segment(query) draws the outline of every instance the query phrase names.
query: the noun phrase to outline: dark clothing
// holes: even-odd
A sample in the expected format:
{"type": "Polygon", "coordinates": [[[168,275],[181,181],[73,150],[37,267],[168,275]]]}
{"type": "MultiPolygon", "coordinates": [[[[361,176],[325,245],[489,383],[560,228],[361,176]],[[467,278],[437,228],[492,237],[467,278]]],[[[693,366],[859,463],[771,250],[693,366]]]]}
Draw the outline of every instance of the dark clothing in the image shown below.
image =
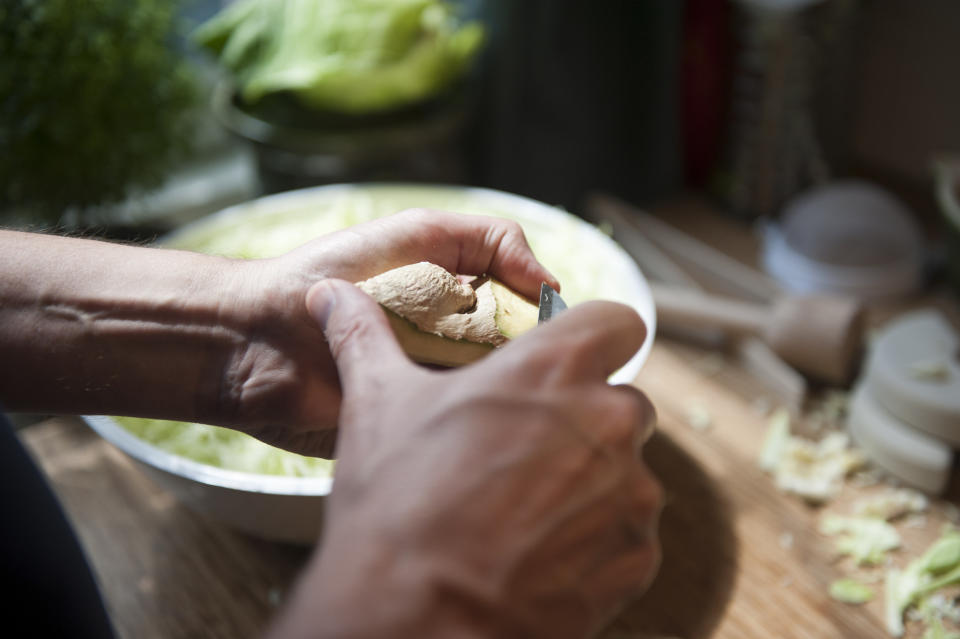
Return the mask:
{"type": "Polygon", "coordinates": [[[87,639],[107,639],[115,636],[92,573],[68,521],[53,492],[38,468],[20,442],[12,426],[0,411],[0,571],[4,584],[1,627],[5,636],[16,637],[87,639]]]}

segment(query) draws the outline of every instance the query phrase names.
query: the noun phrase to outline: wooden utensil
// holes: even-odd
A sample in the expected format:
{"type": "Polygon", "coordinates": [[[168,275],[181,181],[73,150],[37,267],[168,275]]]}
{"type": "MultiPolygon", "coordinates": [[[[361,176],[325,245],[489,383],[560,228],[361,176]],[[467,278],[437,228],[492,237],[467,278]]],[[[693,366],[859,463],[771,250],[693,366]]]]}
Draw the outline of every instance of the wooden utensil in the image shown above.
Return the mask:
{"type": "Polygon", "coordinates": [[[768,305],[741,301],[692,290],[653,283],[651,287],[657,309],[658,325],[664,328],[718,328],[735,335],[752,335],[760,337],[783,359],[804,374],[830,383],[845,384],[850,380],[860,356],[863,335],[862,306],[858,301],[844,297],[816,295],[806,296],[783,295],[768,305]]]}
{"type": "MultiPolygon", "coordinates": [[[[613,227],[615,235],[620,232],[628,236],[624,241],[626,246],[633,244],[642,252],[646,263],[654,262],[657,275],[663,270],[668,277],[658,278],[673,283],[677,269],[695,273],[710,289],[728,295],[760,302],[770,302],[781,294],[781,288],[767,275],[740,262],[736,259],[682,231],[643,210],[615,197],[597,192],[588,200],[588,209],[596,219],[608,222],[613,227]],[[645,256],[650,246],[655,247],[657,255],[650,259],[645,256]]],[[[688,275],[683,276],[688,280],[697,281],[688,275]]]]}
{"type": "MultiPolygon", "coordinates": [[[[700,270],[709,272],[725,281],[725,290],[731,289],[750,299],[765,303],[782,293],[770,281],[758,281],[763,276],[743,265],[734,264],[731,258],[683,233],[674,229],[672,233],[660,233],[666,241],[668,235],[682,237],[683,241],[674,243],[673,249],[681,253],[670,254],[665,246],[659,245],[640,230],[638,220],[653,217],[621,200],[606,194],[598,193],[589,198],[587,212],[595,222],[608,225],[617,241],[629,252],[648,278],[678,287],[704,291],[703,285],[689,274],[677,261],[683,255],[689,261],[694,254],[705,257],[697,261],[700,270]]],[[[802,411],[807,392],[807,379],[770,348],[761,338],[749,335],[735,341],[734,348],[741,364],[753,375],[785,406],[796,415],[802,411]]],[[[669,332],[685,339],[691,338],[709,348],[715,348],[726,339],[725,333],[716,329],[674,329],[669,332]]]]}

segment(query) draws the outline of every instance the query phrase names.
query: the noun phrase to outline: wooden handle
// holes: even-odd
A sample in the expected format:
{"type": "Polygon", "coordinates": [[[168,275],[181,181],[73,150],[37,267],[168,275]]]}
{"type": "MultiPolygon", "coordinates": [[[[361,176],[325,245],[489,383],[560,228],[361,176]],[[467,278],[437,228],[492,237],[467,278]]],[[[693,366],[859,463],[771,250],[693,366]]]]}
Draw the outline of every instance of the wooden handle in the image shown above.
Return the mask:
{"type": "Polygon", "coordinates": [[[656,307],[658,324],[667,327],[706,328],[717,328],[740,335],[748,335],[763,336],[771,317],[768,307],[761,305],[708,295],[700,292],[657,284],[651,284],[656,307]]]}
{"type": "Polygon", "coordinates": [[[703,290],[697,281],[688,274],[671,258],[640,232],[636,225],[620,204],[607,196],[595,195],[590,200],[588,206],[596,220],[610,225],[614,239],[624,247],[637,263],[646,277],[678,287],[703,290]]]}
{"type": "Polygon", "coordinates": [[[710,282],[712,290],[721,290],[725,293],[763,303],[773,302],[783,293],[770,277],[683,232],[658,218],[613,196],[598,193],[591,196],[588,202],[588,209],[594,217],[611,222],[615,228],[619,225],[631,227],[649,242],[655,244],[660,252],[670,255],[683,266],[691,267],[704,279],[710,282]]]}

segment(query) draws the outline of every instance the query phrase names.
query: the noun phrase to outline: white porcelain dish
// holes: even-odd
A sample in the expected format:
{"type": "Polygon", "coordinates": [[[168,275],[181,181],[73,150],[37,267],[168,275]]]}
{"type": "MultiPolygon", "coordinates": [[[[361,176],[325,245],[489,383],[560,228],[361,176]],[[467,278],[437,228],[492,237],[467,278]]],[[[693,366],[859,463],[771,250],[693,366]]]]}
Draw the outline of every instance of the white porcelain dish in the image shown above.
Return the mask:
{"type": "MultiPolygon", "coordinates": [[[[446,186],[380,184],[376,185],[332,185],[273,195],[235,206],[192,223],[160,242],[170,246],[245,257],[263,257],[280,254],[324,233],[410,207],[439,208],[469,214],[497,215],[519,221],[539,259],[561,280],[565,300],[571,306],[591,298],[612,299],[633,306],[648,325],[649,337],[640,351],[610,379],[611,383],[630,383],[636,376],[651,350],[656,322],[652,295],[644,277],[630,256],[613,240],[585,221],[564,211],[524,197],[486,189],[446,186]]],[[[139,463],[154,479],[190,507],[235,528],[263,538],[296,543],[314,543],[322,522],[323,497],[331,491],[331,477],[288,477],[231,470],[194,461],[162,449],[132,434],[110,417],[85,417],[92,428],[139,463]]]]}
{"type": "Polygon", "coordinates": [[[130,433],[112,418],[103,416],[84,416],[86,423],[101,436],[132,458],[147,475],[192,510],[243,532],[268,540],[304,545],[312,544],[317,540],[322,523],[324,497],[330,493],[333,480],[329,477],[296,477],[261,474],[230,470],[198,462],[162,449],[130,433]]]}
{"type": "Polygon", "coordinates": [[[766,269],[784,288],[800,293],[829,293],[854,297],[868,301],[902,296],[915,290],[921,283],[924,248],[922,234],[909,209],[885,190],[866,182],[846,180],[819,187],[798,196],[785,207],[779,223],[765,228],[762,260],[766,269]]]}

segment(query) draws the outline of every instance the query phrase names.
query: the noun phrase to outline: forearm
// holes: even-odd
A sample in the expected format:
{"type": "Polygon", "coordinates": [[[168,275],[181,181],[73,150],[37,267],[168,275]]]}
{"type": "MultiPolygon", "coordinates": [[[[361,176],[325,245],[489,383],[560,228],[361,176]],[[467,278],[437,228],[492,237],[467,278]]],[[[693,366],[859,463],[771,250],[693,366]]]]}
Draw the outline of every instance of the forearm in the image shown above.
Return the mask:
{"type": "Polygon", "coordinates": [[[232,305],[236,299],[239,262],[208,256],[44,235],[0,231],[0,401],[9,409],[52,412],[134,414],[198,420],[220,408],[222,369],[242,339],[242,318],[232,305]]]}

